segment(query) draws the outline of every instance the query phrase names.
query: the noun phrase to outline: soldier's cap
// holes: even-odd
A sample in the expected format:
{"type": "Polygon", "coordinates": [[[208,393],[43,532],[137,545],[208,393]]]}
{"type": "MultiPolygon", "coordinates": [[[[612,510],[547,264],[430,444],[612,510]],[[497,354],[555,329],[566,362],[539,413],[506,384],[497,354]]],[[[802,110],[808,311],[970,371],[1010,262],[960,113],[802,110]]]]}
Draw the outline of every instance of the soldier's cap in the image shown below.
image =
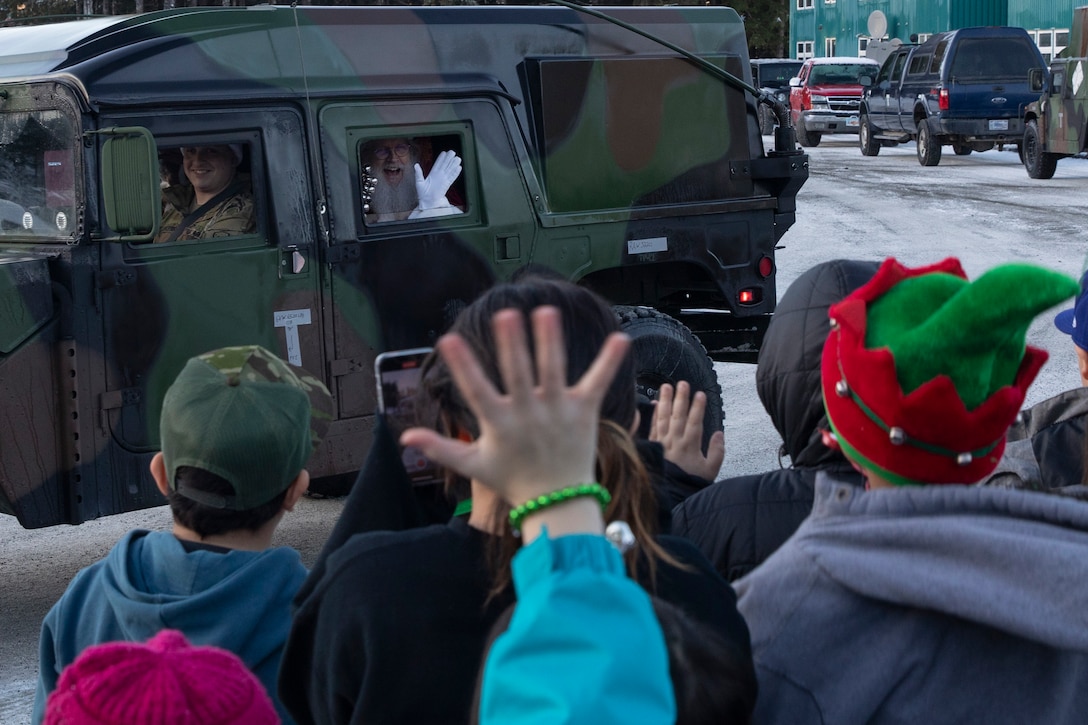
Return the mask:
{"type": "Polygon", "coordinates": [[[190,359],[165,395],[160,422],[162,453],[170,488],[183,496],[216,509],[247,510],[262,505],[287,489],[303,468],[332,423],[332,399],[324,384],[300,367],[285,362],[261,346],[251,345],[218,349],[190,359]],[[178,484],[176,474],[180,466],[196,467],[220,476],[232,486],[235,495],[224,496],[178,484]]]}
{"type": "Polygon", "coordinates": [[[1076,346],[1083,350],[1088,351],[1088,271],[1080,279],[1080,292],[1076,298],[1074,307],[1060,312],[1054,317],[1054,323],[1058,330],[1069,335],[1076,346]]]}

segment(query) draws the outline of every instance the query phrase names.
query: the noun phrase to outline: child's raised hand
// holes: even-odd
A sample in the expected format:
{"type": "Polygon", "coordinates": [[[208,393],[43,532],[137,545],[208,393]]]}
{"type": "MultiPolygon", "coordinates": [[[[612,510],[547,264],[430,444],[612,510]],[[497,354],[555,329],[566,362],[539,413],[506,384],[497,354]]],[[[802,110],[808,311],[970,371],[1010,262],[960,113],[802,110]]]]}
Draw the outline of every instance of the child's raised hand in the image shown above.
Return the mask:
{"type": "Polygon", "coordinates": [[[569,486],[594,481],[598,422],[601,403],[629,347],[629,337],[617,332],[607,338],[593,364],[573,386],[566,385],[567,359],[559,312],[554,306],[534,309],[531,319],[536,352],[536,377],[527,341],[523,317],[517,310],[501,310],[493,319],[500,371],[506,393],[500,393],[486,376],[467,343],[455,333],[442,337],[436,346],[479,425],[480,436],[471,443],[449,438],[429,429],[413,428],[402,433],[401,443],[418,447],[431,459],[489,487],[514,506],[569,486]]]}
{"type": "Polygon", "coordinates": [[[703,423],[707,396],[700,390],[692,397],[689,383],[680,380],[675,389],[669,384],[663,384],[659,390],[659,395],[651,423],[649,439],[661,443],[664,449],[665,458],[689,474],[697,475],[710,481],[716,480],[724,458],[724,432],[715,431],[709,439],[706,455],[702,452],[703,423]]]}

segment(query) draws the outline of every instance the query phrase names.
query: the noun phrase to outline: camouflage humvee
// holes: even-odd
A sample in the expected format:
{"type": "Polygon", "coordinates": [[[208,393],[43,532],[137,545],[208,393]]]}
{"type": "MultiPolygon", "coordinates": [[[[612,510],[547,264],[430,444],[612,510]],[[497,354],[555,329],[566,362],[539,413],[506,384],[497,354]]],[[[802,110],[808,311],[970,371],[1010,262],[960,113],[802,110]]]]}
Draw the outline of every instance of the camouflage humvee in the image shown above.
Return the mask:
{"type": "Polygon", "coordinates": [[[146,467],[159,442],[158,425],[163,393],[189,357],[224,345],[261,344],[320,377],[336,399],[335,420],[309,468],[319,482],[354,475],[368,451],[375,407],[374,360],[380,351],[429,345],[480,291],[528,266],[545,267],[610,298],[635,341],[642,393],[652,396],[660,382],[688,379],[711,395],[711,422],[721,422],[721,398],[712,360],[753,360],[775,304],[775,246],[794,221],[795,197],[809,171],[784,122],[770,153],[761,144],[742,20],[729,8],[612,8],[607,14],[553,7],[255,7],[195,8],[0,30],[0,397],[5,415],[0,433],[0,508],[29,528],[83,520],[162,503],[146,467]],[[247,182],[254,223],[193,239],[156,241],[167,190],[185,184],[178,167],[185,149],[230,147],[247,182]],[[401,139],[426,166],[441,151],[454,150],[464,167],[450,191],[459,213],[440,217],[379,221],[369,207],[374,170],[362,153],[381,139],[401,139]]]}
{"type": "Polygon", "coordinates": [[[1088,150],[1088,78],[1088,36],[1085,32],[1088,22],[1088,7],[1074,8],[1074,21],[1069,45],[1059,58],[1052,60],[1048,78],[1040,71],[1033,71],[1030,80],[1032,89],[1042,93],[1038,101],[1031,102],[1025,112],[1024,138],[1022,145],[1022,159],[1029,177],[1037,179],[1049,179],[1053,177],[1059,159],[1081,154],[1088,150]]]}

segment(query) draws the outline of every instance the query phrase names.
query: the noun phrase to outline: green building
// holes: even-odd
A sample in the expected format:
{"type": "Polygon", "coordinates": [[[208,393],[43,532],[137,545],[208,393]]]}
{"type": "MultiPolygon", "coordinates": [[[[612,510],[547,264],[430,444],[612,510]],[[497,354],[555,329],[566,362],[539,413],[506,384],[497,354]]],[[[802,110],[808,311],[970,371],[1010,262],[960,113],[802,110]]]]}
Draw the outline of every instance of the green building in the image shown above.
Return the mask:
{"type": "Polygon", "coordinates": [[[1085,0],[792,0],[790,15],[790,39],[791,55],[797,58],[866,55],[871,41],[920,42],[937,32],[964,27],[986,25],[1006,25],[1024,27],[1033,38],[1048,61],[1068,44],[1074,6],[1085,5],[1085,0]]]}

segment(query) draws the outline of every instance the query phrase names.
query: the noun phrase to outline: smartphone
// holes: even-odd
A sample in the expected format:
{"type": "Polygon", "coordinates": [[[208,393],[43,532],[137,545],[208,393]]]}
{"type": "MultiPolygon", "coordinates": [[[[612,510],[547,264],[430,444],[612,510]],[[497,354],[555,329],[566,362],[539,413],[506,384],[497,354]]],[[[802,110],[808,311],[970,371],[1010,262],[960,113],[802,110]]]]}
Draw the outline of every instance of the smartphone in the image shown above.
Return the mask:
{"type": "MultiPolygon", "coordinates": [[[[406,429],[420,424],[418,406],[421,399],[422,366],[425,359],[431,352],[432,348],[416,348],[380,353],[375,361],[378,408],[385,418],[395,439],[406,429]]],[[[437,466],[422,454],[418,448],[401,446],[401,458],[410,479],[414,485],[428,485],[443,482],[443,476],[437,466]]]]}

